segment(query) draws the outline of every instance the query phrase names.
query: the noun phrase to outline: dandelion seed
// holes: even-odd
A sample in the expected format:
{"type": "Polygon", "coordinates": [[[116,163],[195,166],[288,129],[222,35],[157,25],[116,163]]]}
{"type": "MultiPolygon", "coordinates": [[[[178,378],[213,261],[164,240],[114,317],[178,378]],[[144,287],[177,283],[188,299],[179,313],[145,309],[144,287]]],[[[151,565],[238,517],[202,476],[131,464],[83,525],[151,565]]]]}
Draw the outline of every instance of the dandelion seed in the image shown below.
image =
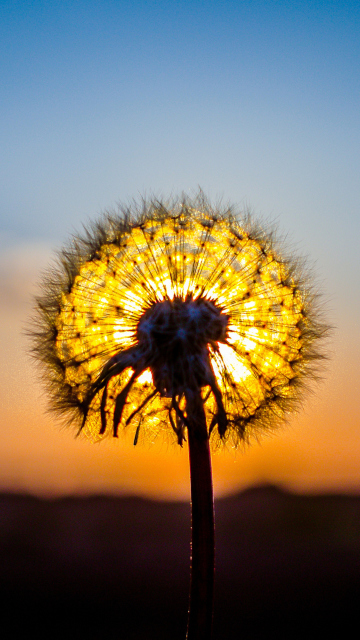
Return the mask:
{"type": "Polygon", "coordinates": [[[213,538],[205,552],[204,541],[213,521],[209,440],[215,447],[225,442],[235,446],[262,431],[274,427],[297,404],[304,381],[317,371],[313,368],[322,356],[314,347],[327,330],[318,320],[314,295],[303,277],[298,264],[281,256],[272,237],[246,217],[236,216],[232,209],[213,209],[201,193],[194,201],[183,199],[169,204],[157,201],[107,214],[60,253],[59,267],[44,280],[44,296],[39,299],[34,352],[45,365],[53,408],[77,424],[79,430],[95,440],[111,435],[117,437],[122,430],[131,431],[134,445],[148,434],[150,438],[162,431],[170,431],[179,445],[189,440],[193,512],[193,583],[188,638],[210,637],[210,613],[199,613],[202,601],[212,599],[213,538]],[[206,598],[194,578],[199,571],[209,586],[206,598]],[[191,621],[192,612],[196,611],[197,621],[191,621]]]}
{"type": "Polygon", "coordinates": [[[35,336],[37,354],[49,368],[53,406],[77,422],[80,429],[93,439],[118,434],[119,427],[131,423],[135,434],[140,422],[149,433],[180,423],[175,429],[177,438],[184,426],[177,407],[183,408],[186,388],[196,389],[204,398],[204,409],[214,445],[221,439],[236,444],[262,429],[270,427],[296,405],[301,384],[316,362],[313,343],[324,331],[313,315],[314,296],[301,286],[301,279],[293,265],[278,255],[272,241],[248,219],[241,221],[231,211],[215,212],[207,203],[197,201],[193,203],[175,203],[169,210],[160,202],[153,202],[140,213],[128,211],[119,216],[108,214],[82,238],[76,238],[60,255],[60,268],[44,282],[45,294],[38,302],[41,325],[35,336]],[[150,388],[155,392],[129,422],[134,407],[140,407],[150,388]]]}

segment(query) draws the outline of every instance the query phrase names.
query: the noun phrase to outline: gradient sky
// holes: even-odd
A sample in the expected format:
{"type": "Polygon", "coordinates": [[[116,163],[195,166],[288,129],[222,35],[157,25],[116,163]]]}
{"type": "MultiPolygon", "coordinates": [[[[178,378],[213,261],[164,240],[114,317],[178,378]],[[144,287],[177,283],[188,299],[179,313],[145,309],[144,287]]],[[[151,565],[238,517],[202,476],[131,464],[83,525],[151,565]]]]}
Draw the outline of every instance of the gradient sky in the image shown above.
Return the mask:
{"type": "Polygon", "coordinates": [[[106,491],[185,499],[189,494],[187,452],[163,448],[141,449],[120,442],[97,445],[74,439],[72,431],[60,429],[54,418],[45,413],[46,400],[27,352],[30,347],[24,334],[40,274],[69,235],[110,206],[145,195],[193,194],[199,184],[210,198],[223,197],[265,219],[274,220],[297,253],[308,256],[324,300],[328,321],[334,326],[325,378],[285,429],[242,452],[214,455],[215,493],[220,496],[255,482],[273,481],[300,491],[360,491],[360,337],[359,252],[360,230],[360,3],[353,1],[144,1],[0,1],[0,178],[0,320],[1,324],[0,397],[0,489],[24,490],[44,495],[106,491]]]}

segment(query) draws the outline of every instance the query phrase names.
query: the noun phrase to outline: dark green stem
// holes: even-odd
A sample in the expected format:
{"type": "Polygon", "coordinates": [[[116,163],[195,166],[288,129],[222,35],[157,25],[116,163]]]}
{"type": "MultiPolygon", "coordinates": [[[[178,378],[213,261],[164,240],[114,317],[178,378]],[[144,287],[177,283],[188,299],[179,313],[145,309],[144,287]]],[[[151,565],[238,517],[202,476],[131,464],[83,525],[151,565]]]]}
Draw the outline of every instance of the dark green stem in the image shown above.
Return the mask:
{"type": "Polygon", "coordinates": [[[212,477],[209,439],[203,402],[200,391],[196,393],[190,392],[186,394],[186,411],[187,415],[191,484],[192,530],[190,599],[188,623],[187,640],[210,640],[212,633],[214,587],[215,553],[214,514],[212,477]]]}

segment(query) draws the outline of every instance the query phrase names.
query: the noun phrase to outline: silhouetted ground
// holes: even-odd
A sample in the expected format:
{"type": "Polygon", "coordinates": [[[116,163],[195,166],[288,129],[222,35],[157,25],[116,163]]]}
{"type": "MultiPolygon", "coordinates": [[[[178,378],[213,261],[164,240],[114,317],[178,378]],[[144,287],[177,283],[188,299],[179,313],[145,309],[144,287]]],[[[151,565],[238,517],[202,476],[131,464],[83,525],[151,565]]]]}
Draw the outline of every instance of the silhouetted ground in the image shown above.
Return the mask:
{"type": "MultiPolygon", "coordinates": [[[[2,638],[65,638],[69,640],[185,640],[189,574],[190,507],[184,504],[151,502],[142,499],[105,497],[69,498],[50,501],[19,495],[0,495],[0,600],[3,611],[0,622],[2,638]]],[[[353,622],[358,627],[360,584],[360,497],[340,496],[295,496],[271,487],[259,487],[216,503],[217,561],[214,640],[308,639],[322,637],[347,638],[353,622]]]]}

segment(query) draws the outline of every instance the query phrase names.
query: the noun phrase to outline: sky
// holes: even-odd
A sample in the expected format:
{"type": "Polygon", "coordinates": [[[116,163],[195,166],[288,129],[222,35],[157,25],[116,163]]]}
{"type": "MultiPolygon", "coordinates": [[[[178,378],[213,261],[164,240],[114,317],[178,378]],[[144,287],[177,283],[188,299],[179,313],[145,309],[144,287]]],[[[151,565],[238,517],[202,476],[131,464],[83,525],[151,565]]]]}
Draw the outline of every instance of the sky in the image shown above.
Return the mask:
{"type": "Polygon", "coordinates": [[[145,196],[193,195],[200,186],[210,199],[224,198],[257,217],[275,222],[288,247],[308,259],[328,323],[333,326],[322,383],[314,386],[298,414],[274,435],[241,450],[213,455],[215,496],[227,495],[255,483],[272,482],[299,492],[341,491],[360,492],[360,408],[359,393],[360,331],[359,259],[360,215],[360,4],[352,1],[199,1],[109,1],[0,1],[0,327],[0,490],[24,491],[40,495],[103,493],[130,494],[166,499],[189,499],[188,451],[164,446],[139,448],[120,441],[95,444],[77,438],[46,411],[47,399],[30,355],[26,331],[42,272],[71,235],[107,208],[145,196]]]}

